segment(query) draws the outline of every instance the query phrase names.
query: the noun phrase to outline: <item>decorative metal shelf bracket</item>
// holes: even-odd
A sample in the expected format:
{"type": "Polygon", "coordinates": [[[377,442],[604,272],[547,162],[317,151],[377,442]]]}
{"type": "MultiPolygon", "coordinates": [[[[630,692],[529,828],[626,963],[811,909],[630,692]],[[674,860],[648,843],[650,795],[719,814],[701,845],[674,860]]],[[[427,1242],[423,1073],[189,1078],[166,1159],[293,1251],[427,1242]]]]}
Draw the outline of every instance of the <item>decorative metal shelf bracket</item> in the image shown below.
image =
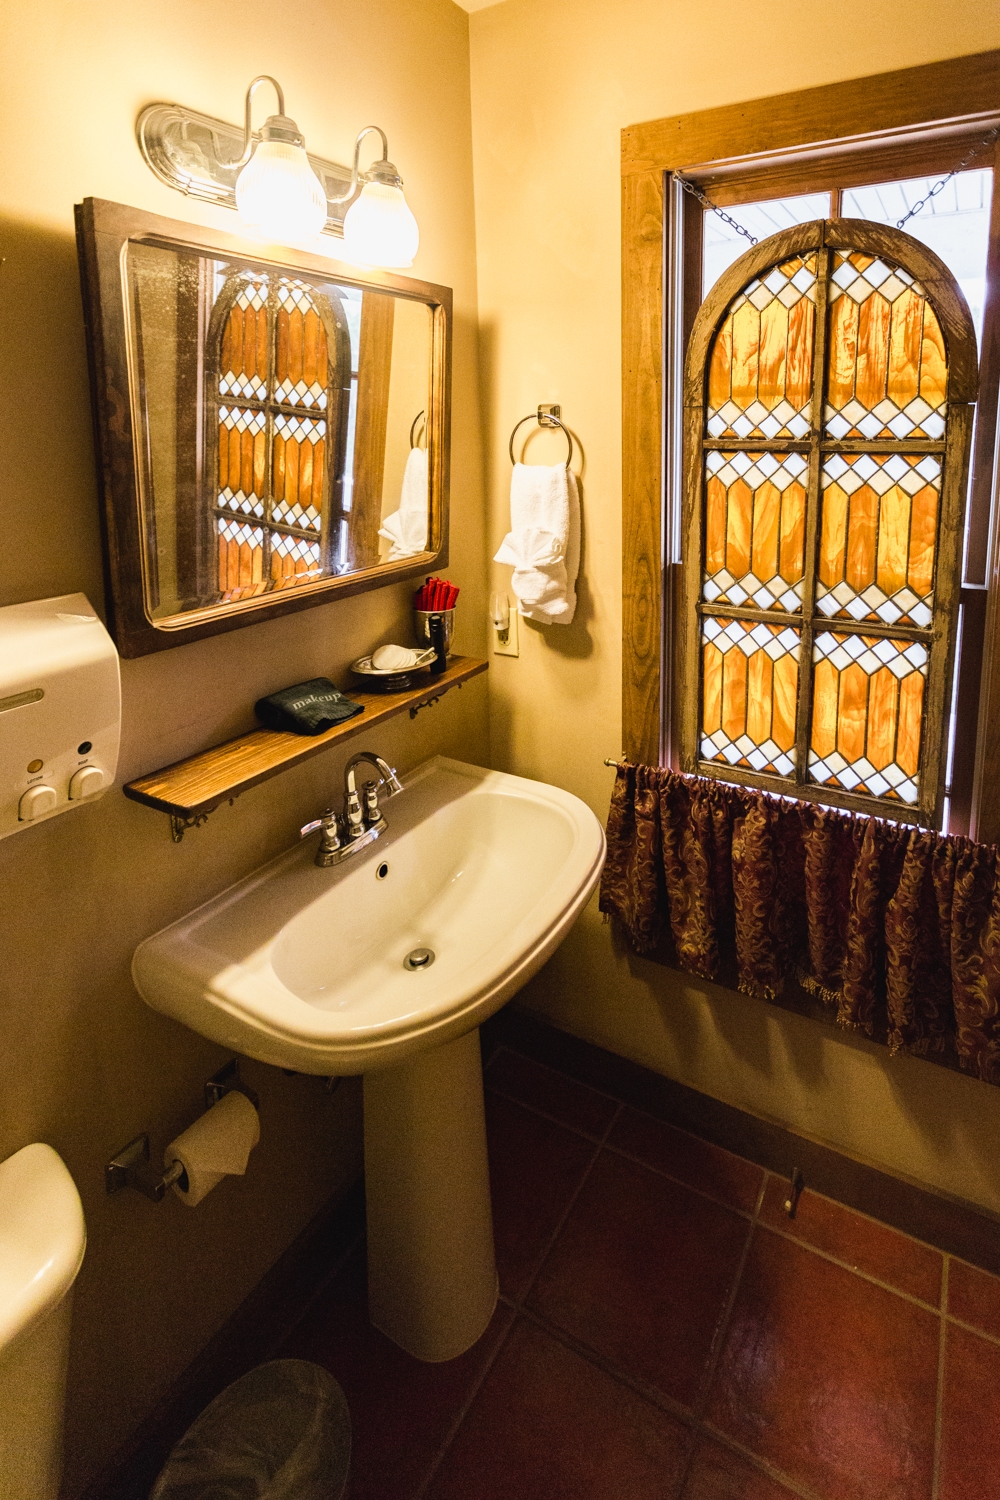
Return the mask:
{"type": "MultiPolygon", "coordinates": [[[[243,128],[199,113],[177,104],[153,103],[142,110],[135,125],[139,147],[146,162],[159,179],[172,188],[194,197],[236,210],[235,189],[243,146],[243,128]]],[[[353,180],[351,169],[308,153],[309,162],[319,178],[329,200],[342,196],[353,180]]],[[[351,202],[331,203],[323,233],[343,238],[343,219],[351,202]]]]}
{"type": "Polygon", "coordinates": [[[182,817],[176,814],[170,814],[170,824],[171,838],[174,843],[178,844],[182,841],[185,831],[199,827],[206,822],[210,814],[206,812],[200,814],[182,817]]]}

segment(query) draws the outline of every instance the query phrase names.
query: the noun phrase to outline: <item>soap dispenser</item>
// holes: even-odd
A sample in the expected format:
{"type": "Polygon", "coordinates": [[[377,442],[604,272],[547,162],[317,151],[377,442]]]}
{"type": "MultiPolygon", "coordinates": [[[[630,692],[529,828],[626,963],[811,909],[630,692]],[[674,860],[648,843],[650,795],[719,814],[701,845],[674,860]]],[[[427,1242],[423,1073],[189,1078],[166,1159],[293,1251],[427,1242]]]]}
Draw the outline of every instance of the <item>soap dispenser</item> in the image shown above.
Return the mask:
{"type": "Polygon", "coordinates": [[[118,654],[106,630],[84,594],[74,594],[0,608],[0,838],[21,831],[56,815],[98,800],[114,782],[119,750],[121,704],[118,654]]]}

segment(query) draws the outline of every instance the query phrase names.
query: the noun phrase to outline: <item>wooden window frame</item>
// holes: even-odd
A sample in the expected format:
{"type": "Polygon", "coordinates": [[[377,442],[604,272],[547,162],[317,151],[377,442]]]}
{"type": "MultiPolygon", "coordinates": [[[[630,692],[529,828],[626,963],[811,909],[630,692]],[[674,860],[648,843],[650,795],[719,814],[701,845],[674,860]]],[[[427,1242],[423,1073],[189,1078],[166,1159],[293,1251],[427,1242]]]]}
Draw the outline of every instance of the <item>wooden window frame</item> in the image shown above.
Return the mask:
{"type": "MultiPolygon", "coordinates": [[[[632,760],[679,765],[677,733],[686,693],[682,670],[673,668],[684,600],[679,575],[682,457],[679,420],[684,354],[701,293],[701,213],[686,212],[683,190],[668,174],[678,170],[724,205],[868,181],[876,161],[881,181],[947,170],[1000,119],[1000,50],[627,127],[622,133],[623,454],[623,751],[632,760]],[[687,292],[667,305],[666,290],[671,284],[687,292]]],[[[980,731],[958,735],[953,776],[961,795],[953,803],[950,827],[986,839],[1000,839],[1000,614],[994,602],[995,561],[987,557],[988,518],[992,509],[1000,351],[1000,176],[993,147],[977,155],[976,166],[994,166],[994,193],[971,499],[975,544],[969,551],[961,593],[964,648],[956,706],[960,720],[980,731]]]]}

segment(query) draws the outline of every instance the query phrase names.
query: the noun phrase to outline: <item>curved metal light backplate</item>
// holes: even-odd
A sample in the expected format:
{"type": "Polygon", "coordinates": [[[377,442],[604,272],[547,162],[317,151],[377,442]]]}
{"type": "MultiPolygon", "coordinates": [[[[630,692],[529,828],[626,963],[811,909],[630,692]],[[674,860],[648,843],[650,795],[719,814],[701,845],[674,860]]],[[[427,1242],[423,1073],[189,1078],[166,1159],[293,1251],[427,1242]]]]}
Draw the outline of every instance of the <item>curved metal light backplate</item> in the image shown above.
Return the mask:
{"type": "MultiPolygon", "coordinates": [[[[136,135],[142,155],[156,176],[167,185],[190,196],[236,209],[235,188],[243,145],[242,128],[172,103],[152,103],[142,110],[136,122],[136,135]]],[[[307,153],[308,159],[330,199],[344,193],[351,183],[351,169],[307,153]]],[[[328,216],[323,232],[342,238],[343,219],[350,202],[328,205],[328,216]]]]}

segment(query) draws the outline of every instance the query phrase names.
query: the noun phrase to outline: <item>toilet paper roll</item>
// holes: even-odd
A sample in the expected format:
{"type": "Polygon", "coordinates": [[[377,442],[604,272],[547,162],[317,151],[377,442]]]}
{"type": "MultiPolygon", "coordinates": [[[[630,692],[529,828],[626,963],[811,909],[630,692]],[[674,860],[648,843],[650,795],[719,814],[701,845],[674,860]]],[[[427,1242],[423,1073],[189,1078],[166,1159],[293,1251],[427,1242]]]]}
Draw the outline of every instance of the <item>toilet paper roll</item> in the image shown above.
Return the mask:
{"type": "Polygon", "coordinates": [[[168,1146],[164,1154],[164,1166],[168,1169],[176,1161],[180,1161],[185,1169],[188,1185],[186,1191],[176,1182],[172,1189],[189,1206],[195,1206],[227,1175],[241,1175],[245,1172],[250,1152],[259,1140],[259,1115],[247,1096],[235,1090],[228,1093],[168,1146]]]}

